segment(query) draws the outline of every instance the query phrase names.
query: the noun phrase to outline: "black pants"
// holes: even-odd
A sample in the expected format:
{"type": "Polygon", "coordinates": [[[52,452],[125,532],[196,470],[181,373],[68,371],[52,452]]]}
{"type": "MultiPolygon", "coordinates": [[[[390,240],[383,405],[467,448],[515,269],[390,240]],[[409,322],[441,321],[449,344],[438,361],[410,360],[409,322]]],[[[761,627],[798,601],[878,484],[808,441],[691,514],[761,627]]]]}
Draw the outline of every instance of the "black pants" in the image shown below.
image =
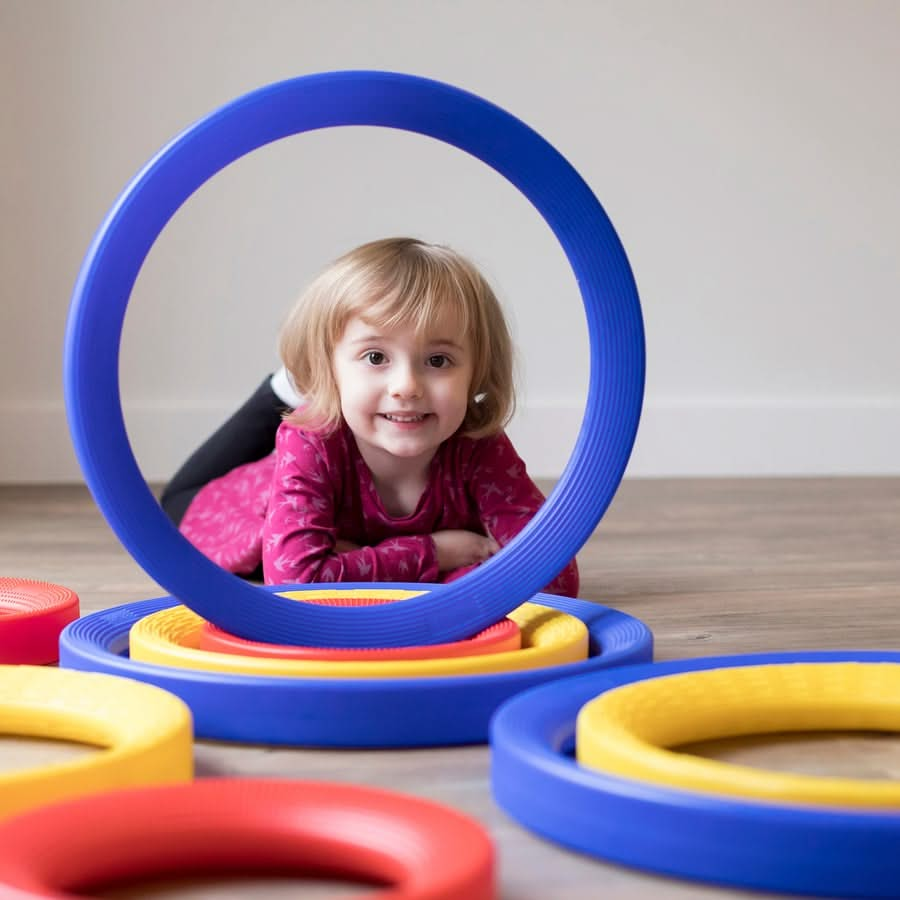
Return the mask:
{"type": "Polygon", "coordinates": [[[263,458],[274,450],[276,432],[288,407],[273,391],[268,376],[249,399],[193,453],[179,469],[163,490],[160,501],[163,509],[175,525],[179,524],[195,495],[203,486],[240,465],[263,458]]]}

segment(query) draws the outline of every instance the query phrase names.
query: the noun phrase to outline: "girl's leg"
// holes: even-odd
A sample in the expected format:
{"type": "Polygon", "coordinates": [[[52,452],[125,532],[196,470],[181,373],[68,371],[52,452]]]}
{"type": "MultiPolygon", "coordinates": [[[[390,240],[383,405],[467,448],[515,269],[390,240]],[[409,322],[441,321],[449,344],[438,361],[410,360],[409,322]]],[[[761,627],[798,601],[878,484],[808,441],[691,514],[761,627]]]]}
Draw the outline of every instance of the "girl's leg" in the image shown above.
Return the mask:
{"type": "Polygon", "coordinates": [[[267,377],[248,400],[209,438],[197,449],[179,469],[163,490],[160,501],[163,509],[175,525],[179,524],[196,493],[209,482],[226,474],[237,466],[260,459],[272,452],[275,444],[275,436],[284,412],[291,408],[272,390],[271,377],[267,377]]]}

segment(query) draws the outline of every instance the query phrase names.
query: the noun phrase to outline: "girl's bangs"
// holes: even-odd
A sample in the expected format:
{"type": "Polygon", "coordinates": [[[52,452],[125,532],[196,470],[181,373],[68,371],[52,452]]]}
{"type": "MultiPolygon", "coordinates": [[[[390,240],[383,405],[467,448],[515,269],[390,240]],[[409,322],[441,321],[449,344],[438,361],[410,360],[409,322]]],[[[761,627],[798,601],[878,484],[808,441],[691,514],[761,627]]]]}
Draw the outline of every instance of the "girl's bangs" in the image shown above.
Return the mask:
{"type": "Polygon", "coordinates": [[[376,299],[369,302],[356,304],[350,315],[358,315],[377,327],[388,329],[411,327],[417,337],[423,338],[434,334],[436,328],[447,329],[455,336],[469,334],[471,317],[468,301],[458,284],[442,280],[437,283],[402,286],[378,295],[376,299]]]}

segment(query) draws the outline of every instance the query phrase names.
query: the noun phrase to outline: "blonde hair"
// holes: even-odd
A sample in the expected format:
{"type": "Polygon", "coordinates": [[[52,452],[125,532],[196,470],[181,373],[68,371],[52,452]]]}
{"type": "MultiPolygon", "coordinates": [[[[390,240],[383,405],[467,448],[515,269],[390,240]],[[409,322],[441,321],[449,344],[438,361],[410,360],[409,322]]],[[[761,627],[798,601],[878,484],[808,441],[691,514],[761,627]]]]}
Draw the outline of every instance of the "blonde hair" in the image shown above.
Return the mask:
{"type": "Polygon", "coordinates": [[[503,312],[492,288],[473,264],[448,247],[402,237],[373,241],[344,254],[317,276],[290,311],[280,332],[279,353],[299,392],[304,396],[305,404],[286,418],[295,424],[331,431],[341,422],[340,397],[332,366],[332,353],[350,319],[360,316],[379,327],[411,326],[419,336],[426,334],[430,325],[448,315],[454,316],[472,347],[473,374],[466,414],[459,432],[474,438],[497,433],[509,422],[515,407],[512,342],[503,312]]]}

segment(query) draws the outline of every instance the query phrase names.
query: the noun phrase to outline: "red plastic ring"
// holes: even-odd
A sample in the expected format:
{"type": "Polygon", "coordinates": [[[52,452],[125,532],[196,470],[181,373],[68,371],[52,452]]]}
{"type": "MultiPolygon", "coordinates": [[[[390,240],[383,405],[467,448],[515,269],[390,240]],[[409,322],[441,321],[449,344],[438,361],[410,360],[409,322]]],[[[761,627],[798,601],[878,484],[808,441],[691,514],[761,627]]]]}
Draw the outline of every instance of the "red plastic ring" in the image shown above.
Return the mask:
{"type": "MultiPolygon", "coordinates": [[[[454,658],[509,651],[521,650],[521,633],[518,623],[511,619],[505,618],[472,636],[462,640],[434,645],[385,648],[365,648],[315,647],[277,644],[253,641],[233,635],[206,621],[199,631],[199,650],[269,658],[342,661],[359,660],[385,660],[454,658]]],[[[319,592],[304,592],[303,598],[306,602],[339,606],[365,606],[391,602],[411,593],[406,590],[391,591],[389,587],[372,593],[364,592],[342,593],[324,588],[319,592]]]]}
{"type": "Polygon", "coordinates": [[[262,779],[204,779],[188,784],[102,793],[35,809],[0,823],[0,890],[6,884],[23,898],[55,898],[163,875],[229,874],[278,871],[334,876],[388,887],[371,895],[382,900],[494,900],[494,849],[483,826],[453,809],[422,799],[372,788],[337,783],[262,779]]]}
{"type": "Polygon", "coordinates": [[[250,641],[228,633],[206,621],[199,632],[199,648],[206,651],[221,652],[241,655],[285,659],[327,660],[336,661],[365,660],[419,660],[441,658],[455,658],[510,651],[521,649],[521,632],[518,624],[510,618],[504,618],[473,636],[462,640],[434,645],[387,648],[326,648],[273,644],[250,641]]]}
{"type": "Polygon", "coordinates": [[[65,626],[80,616],[79,597],[70,589],[53,583],[13,577],[0,577],[0,664],[25,664],[38,665],[57,662],[59,655],[59,634],[65,626]]]}

